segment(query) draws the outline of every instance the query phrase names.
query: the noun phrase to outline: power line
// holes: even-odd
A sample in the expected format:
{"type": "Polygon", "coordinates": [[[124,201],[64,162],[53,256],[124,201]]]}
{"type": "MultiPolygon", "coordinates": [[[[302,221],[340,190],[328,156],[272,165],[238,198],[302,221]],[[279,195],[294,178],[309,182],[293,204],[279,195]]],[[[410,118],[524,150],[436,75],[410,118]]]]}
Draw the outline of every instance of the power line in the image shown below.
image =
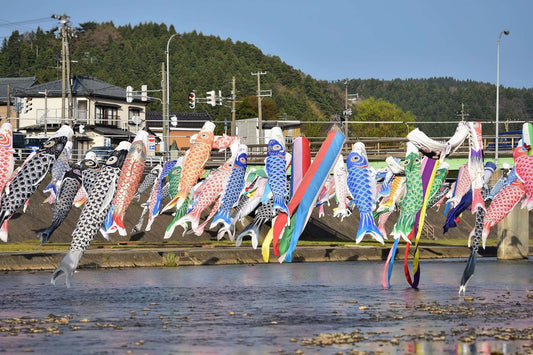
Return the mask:
{"type": "Polygon", "coordinates": [[[49,17],[45,17],[43,18],[33,19],[29,20],[25,20],[13,22],[1,19],[0,20],[1,21],[5,23],[0,23],[0,27],[16,26],[20,25],[37,23],[41,22],[52,21],[53,19],[49,17]]]}
{"type": "MultiPolygon", "coordinates": [[[[9,28],[13,30],[18,29],[24,31],[34,31],[32,24],[42,23],[47,22],[53,21],[53,19],[49,17],[41,18],[27,20],[17,21],[11,21],[0,19],[0,29],[5,29],[9,28]]],[[[5,36],[0,36],[0,40],[8,39],[12,34],[12,33],[5,36]]]]}

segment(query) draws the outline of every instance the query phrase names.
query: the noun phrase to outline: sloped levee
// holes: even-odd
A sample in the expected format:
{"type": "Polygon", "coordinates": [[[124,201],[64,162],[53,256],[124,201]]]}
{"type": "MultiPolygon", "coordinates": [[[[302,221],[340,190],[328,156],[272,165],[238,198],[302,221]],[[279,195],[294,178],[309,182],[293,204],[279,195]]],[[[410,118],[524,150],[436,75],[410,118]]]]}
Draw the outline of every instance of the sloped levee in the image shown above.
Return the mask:
{"type": "MultiPolygon", "coordinates": [[[[18,242],[32,240],[36,240],[39,231],[48,227],[52,219],[52,206],[43,202],[48,196],[41,191],[49,183],[47,178],[30,199],[26,214],[20,209],[9,222],[9,233],[8,242],[18,242]]],[[[305,240],[342,241],[354,241],[360,217],[356,211],[342,221],[332,216],[335,205],[333,198],[330,206],[324,205],[325,216],[319,218],[318,207],[313,211],[309,223],[300,239],[305,240]]],[[[134,241],[141,241],[153,243],[164,242],[163,237],[167,226],[174,218],[170,212],[164,213],[157,217],[149,232],[142,231],[135,233],[130,232],[138,222],[142,212],[141,203],[147,200],[149,192],[145,192],[141,198],[140,202],[134,200],[126,212],[125,225],[129,233],[126,237],[121,237],[116,233],[111,235],[111,242],[134,241]]],[[[433,209],[428,211],[426,218],[426,228],[422,235],[422,239],[436,240],[443,239],[464,239],[466,244],[468,236],[474,225],[475,217],[469,210],[464,212],[457,226],[444,234],[442,227],[446,219],[445,215],[440,211],[433,209]]],[[[68,217],[52,236],[50,242],[69,243],[80,214],[81,208],[73,207],[68,217]]],[[[183,229],[178,227],[169,241],[179,241],[198,242],[212,240],[216,240],[216,231],[207,230],[200,236],[189,234],[183,235],[183,229]]],[[[398,212],[394,212],[386,223],[386,230],[390,232],[398,216],[398,212]]],[[[266,225],[262,228],[260,242],[267,232],[270,226],[266,225]]],[[[489,238],[496,238],[496,228],[492,228],[489,238]]],[[[99,234],[95,239],[96,242],[103,242],[107,241],[99,234]]],[[[244,228],[239,222],[237,228],[237,233],[244,228]]],[[[530,230],[532,230],[533,218],[529,218],[530,230]]]]}

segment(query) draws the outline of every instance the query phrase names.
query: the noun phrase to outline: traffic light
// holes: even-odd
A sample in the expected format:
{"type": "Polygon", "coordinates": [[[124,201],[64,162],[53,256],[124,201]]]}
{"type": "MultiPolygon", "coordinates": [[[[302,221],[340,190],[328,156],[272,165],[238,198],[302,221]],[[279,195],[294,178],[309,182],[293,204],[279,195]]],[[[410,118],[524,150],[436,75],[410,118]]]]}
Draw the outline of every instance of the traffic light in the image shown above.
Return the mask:
{"type": "Polygon", "coordinates": [[[28,97],[24,99],[24,112],[27,113],[32,110],[32,98],[28,98],[28,97]]]}
{"type": "Polygon", "coordinates": [[[127,86],[126,91],[126,99],[127,103],[132,103],[133,101],[133,87],[131,86],[127,86]]]}
{"type": "Polygon", "coordinates": [[[195,107],[196,99],[194,91],[189,93],[189,99],[188,97],[189,103],[189,107],[190,109],[194,109],[195,107]]]}
{"type": "Polygon", "coordinates": [[[210,104],[212,106],[216,106],[216,101],[215,90],[210,90],[212,91],[207,92],[207,104],[210,104]]]}
{"type": "Polygon", "coordinates": [[[18,97],[17,96],[15,103],[15,112],[16,110],[17,114],[20,114],[23,108],[23,98],[22,100],[18,97]]]}
{"type": "Polygon", "coordinates": [[[148,101],[148,92],[147,85],[141,85],[141,101],[145,102],[148,101]]]}

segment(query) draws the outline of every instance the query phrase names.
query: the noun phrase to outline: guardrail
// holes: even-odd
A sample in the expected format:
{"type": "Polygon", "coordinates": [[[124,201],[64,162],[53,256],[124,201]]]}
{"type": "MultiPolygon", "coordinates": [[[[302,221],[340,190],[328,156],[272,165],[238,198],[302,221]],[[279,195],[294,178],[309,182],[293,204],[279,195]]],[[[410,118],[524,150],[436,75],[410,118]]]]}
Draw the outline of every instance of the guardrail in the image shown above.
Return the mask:
{"type": "MultiPolygon", "coordinates": [[[[401,159],[405,157],[405,153],[408,140],[407,138],[397,138],[381,137],[379,138],[362,138],[356,141],[362,142],[365,144],[367,155],[370,161],[381,161],[390,156],[401,159]]],[[[248,164],[263,164],[267,156],[267,144],[256,144],[252,145],[248,145],[248,164]]],[[[509,142],[500,142],[499,147],[499,156],[512,156],[513,148],[518,143],[519,137],[505,137],[513,140],[509,142]]],[[[208,167],[220,166],[229,156],[229,152],[220,152],[213,150],[211,156],[207,164],[208,167]]],[[[483,139],[484,154],[488,156],[494,155],[495,151],[494,137],[488,136],[483,139]]],[[[467,139],[453,154],[454,157],[467,157],[470,149],[467,139]]],[[[315,156],[322,145],[323,140],[313,140],[310,142],[311,150],[311,157],[315,156]]],[[[351,151],[356,140],[348,140],[344,144],[341,153],[346,157],[351,151]]],[[[439,141],[447,141],[451,137],[432,138],[439,141]]],[[[292,144],[288,143],[286,148],[290,153],[292,150],[292,144]]]]}
{"type": "MultiPolygon", "coordinates": [[[[364,142],[366,148],[367,154],[370,161],[382,161],[391,156],[397,158],[404,158],[406,149],[407,138],[392,138],[388,137],[368,138],[363,137],[356,141],[364,142]]],[[[253,144],[248,146],[248,163],[252,165],[259,165],[263,164],[267,156],[267,144],[253,144]]],[[[220,166],[229,158],[231,153],[227,149],[221,153],[217,150],[212,150],[210,158],[206,164],[206,168],[212,168],[220,166]]],[[[499,152],[500,156],[512,156],[512,148],[517,144],[520,137],[505,137],[506,141],[499,143],[499,152]]],[[[20,164],[30,155],[33,150],[25,148],[18,148],[14,150],[15,164],[20,164]]],[[[484,149],[485,155],[489,156],[494,155],[495,151],[494,137],[488,136],[483,139],[484,149]]],[[[169,159],[167,155],[147,156],[146,165],[152,167],[158,164],[162,164],[169,159]]],[[[315,156],[324,142],[319,137],[311,140],[310,144],[311,150],[311,157],[315,156]]],[[[466,157],[469,153],[470,148],[467,141],[459,147],[453,156],[456,157],[466,157]]],[[[345,157],[352,151],[352,146],[356,140],[347,140],[344,144],[341,153],[345,157]]],[[[75,162],[79,161],[84,157],[80,154],[74,154],[71,158],[71,162],[75,162]]],[[[287,143],[287,151],[292,152],[292,143],[287,143]]],[[[432,138],[441,141],[447,141],[449,137],[432,138]]],[[[171,154],[175,157],[184,154],[184,151],[177,154],[171,154]]]]}

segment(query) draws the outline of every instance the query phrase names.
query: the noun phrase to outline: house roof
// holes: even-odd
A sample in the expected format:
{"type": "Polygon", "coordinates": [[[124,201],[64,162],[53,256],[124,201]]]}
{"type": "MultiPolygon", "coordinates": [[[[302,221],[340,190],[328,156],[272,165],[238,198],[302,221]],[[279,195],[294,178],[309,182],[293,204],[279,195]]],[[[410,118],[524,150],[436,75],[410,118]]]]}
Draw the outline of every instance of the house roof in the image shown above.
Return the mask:
{"type": "MultiPolygon", "coordinates": [[[[126,89],[92,77],[76,75],[71,75],[71,90],[73,96],[81,96],[95,98],[103,98],[121,100],[126,100],[126,89]]],[[[43,93],[46,89],[48,97],[61,97],[62,93],[62,80],[57,80],[46,83],[34,85],[18,92],[16,96],[22,97],[20,96],[44,97],[43,93]]],[[[133,101],[141,102],[138,98],[133,101]]]]}
{"type": "MultiPolygon", "coordinates": [[[[279,127],[283,129],[293,128],[298,127],[300,127],[302,123],[298,120],[262,120],[262,128],[265,129],[270,129],[274,127],[279,127]]],[[[246,121],[256,122],[258,121],[258,117],[253,117],[249,118],[241,119],[237,120],[237,124],[239,124],[239,122],[248,122],[246,121]]]]}
{"type": "Polygon", "coordinates": [[[0,102],[7,102],[7,85],[10,85],[10,90],[13,97],[18,96],[14,94],[21,90],[26,90],[30,88],[36,84],[37,80],[35,76],[31,77],[0,77],[0,102]]]}
{"type": "Polygon", "coordinates": [[[269,121],[262,121],[262,127],[266,129],[270,129],[274,127],[286,128],[297,127],[301,126],[301,122],[299,121],[273,121],[267,120],[269,121]]]}
{"type": "MultiPolygon", "coordinates": [[[[213,120],[209,114],[204,112],[170,112],[169,117],[176,116],[178,123],[177,128],[196,128],[200,129],[206,121],[211,121],[213,120]]],[[[148,128],[162,128],[162,113],[155,111],[146,112],[146,124],[148,128]]]]}
{"type": "MultiPolygon", "coordinates": [[[[104,136],[109,137],[127,139],[134,138],[135,134],[129,131],[114,127],[98,126],[90,125],[86,125],[85,128],[86,131],[93,131],[104,136]]],[[[43,125],[33,125],[31,126],[27,126],[21,129],[29,132],[39,132],[43,131],[43,125]]],[[[48,124],[48,130],[53,132],[61,126],[58,124],[48,124]]]]}
{"type": "Polygon", "coordinates": [[[97,126],[95,127],[91,126],[87,126],[86,129],[90,129],[94,131],[95,132],[108,137],[121,138],[130,139],[128,138],[133,138],[136,136],[132,132],[112,127],[105,127],[97,126]]]}

